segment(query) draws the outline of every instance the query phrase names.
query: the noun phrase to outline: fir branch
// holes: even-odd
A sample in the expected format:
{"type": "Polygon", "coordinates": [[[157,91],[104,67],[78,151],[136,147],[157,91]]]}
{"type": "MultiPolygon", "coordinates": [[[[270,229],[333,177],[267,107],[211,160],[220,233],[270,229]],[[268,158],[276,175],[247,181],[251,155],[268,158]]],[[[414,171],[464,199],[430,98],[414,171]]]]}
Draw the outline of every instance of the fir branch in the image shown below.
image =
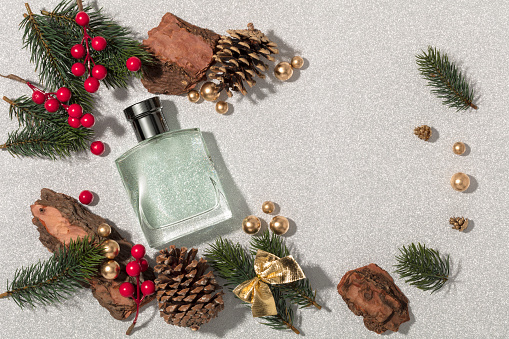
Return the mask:
{"type": "Polygon", "coordinates": [[[469,85],[464,76],[458,69],[455,64],[449,61],[446,53],[441,55],[440,51],[433,47],[429,46],[427,52],[422,51],[422,54],[416,55],[420,73],[428,82],[428,86],[433,87],[431,91],[443,100],[443,104],[456,109],[458,111],[465,110],[469,108],[478,109],[478,107],[473,103],[474,97],[473,89],[470,89],[469,85]]]}
{"type": "MultiPolygon", "coordinates": [[[[322,308],[316,301],[316,291],[313,291],[308,278],[306,278],[287,284],[283,284],[278,286],[285,297],[289,299],[292,303],[297,305],[301,308],[304,308],[314,306],[318,309],[322,308]]],[[[251,253],[255,256],[258,249],[264,250],[281,258],[288,256],[290,252],[283,238],[266,230],[261,236],[251,238],[251,253]]]]}
{"type": "Polygon", "coordinates": [[[13,155],[35,157],[48,157],[55,160],[57,156],[63,158],[71,156],[72,152],[78,152],[88,149],[88,143],[91,139],[93,135],[93,130],[82,127],[75,129],[68,125],[67,118],[67,113],[62,109],[54,113],[47,112],[42,105],[35,104],[30,98],[24,96],[15,100],[4,97],[4,101],[8,102],[10,106],[9,112],[11,119],[16,117],[21,127],[19,129],[8,134],[7,141],[0,148],[6,149],[13,155]]]}
{"type": "Polygon", "coordinates": [[[394,266],[398,269],[395,272],[399,274],[401,278],[407,278],[405,282],[415,286],[420,289],[425,290],[431,290],[431,294],[437,291],[447,282],[450,271],[450,267],[449,256],[442,258],[437,250],[428,248],[424,245],[411,243],[413,244],[398,250],[402,254],[396,257],[398,264],[394,266]]]}
{"type": "Polygon", "coordinates": [[[271,285],[270,288],[273,296],[276,303],[276,307],[278,314],[271,316],[261,317],[265,322],[261,323],[274,329],[281,330],[290,329],[297,334],[301,334],[299,330],[293,326],[293,317],[294,317],[292,308],[288,306],[284,295],[280,290],[279,286],[271,285]]]}
{"type": "Polygon", "coordinates": [[[223,239],[220,237],[213,243],[205,253],[208,262],[221,278],[227,280],[226,286],[230,286],[230,290],[233,290],[236,286],[245,281],[256,277],[253,264],[252,258],[240,244],[233,244],[229,239],[223,239]]]}
{"type": "Polygon", "coordinates": [[[16,270],[14,278],[11,283],[7,282],[7,292],[0,294],[0,298],[11,297],[19,307],[43,305],[48,305],[63,301],[79,288],[88,283],[88,279],[92,278],[97,272],[97,268],[104,258],[101,247],[89,240],[86,236],[84,239],[79,238],[75,241],[71,240],[68,247],[64,245],[57,250],[49,260],[16,270]]]}

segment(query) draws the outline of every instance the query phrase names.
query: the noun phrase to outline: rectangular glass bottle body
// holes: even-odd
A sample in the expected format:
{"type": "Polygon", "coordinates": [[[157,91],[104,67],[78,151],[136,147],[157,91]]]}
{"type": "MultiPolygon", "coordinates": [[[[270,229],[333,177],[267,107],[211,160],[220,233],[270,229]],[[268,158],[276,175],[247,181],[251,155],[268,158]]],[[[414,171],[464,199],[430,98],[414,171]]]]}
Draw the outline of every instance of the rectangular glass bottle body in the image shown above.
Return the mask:
{"type": "Polygon", "coordinates": [[[149,246],[156,247],[163,245],[175,239],[197,231],[231,218],[232,214],[230,210],[218,177],[208,153],[200,129],[187,129],[163,133],[141,142],[116,160],[117,167],[149,246]]]}

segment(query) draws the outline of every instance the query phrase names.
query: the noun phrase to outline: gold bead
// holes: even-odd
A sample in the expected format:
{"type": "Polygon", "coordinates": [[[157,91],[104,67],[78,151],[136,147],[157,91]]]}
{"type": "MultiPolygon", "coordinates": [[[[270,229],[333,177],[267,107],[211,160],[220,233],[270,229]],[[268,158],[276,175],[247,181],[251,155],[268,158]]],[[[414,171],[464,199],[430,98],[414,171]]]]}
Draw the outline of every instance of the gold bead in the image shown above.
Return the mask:
{"type": "Polygon", "coordinates": [[[293,74],[293,69],[289,62],[281,62],[275,66],[274,73],[275,77],[280,80],[283,81],[290,79],[293,74]]]}
{"type": "Polygon", "coordinates": [[[453,152],[458,155],[462,155],[465,152],[466,148],[465,144],[462,142],[455,142],[453,146],[453,152]]]}
{"type": "Polygon", "coordinates": [[[269,214],[273,212],[275,208],[275,204],[271,201],[264,201],[262,205],[262,211],[267,214],[269,214]]]}
{"type": "Polygon", "coordinates": [[[452,187],[457,191],[463,192],[464,191],[469,187],[470,183],[470,179],[468,175],[460,172],[454,174],[451,178],[450,182],[452,187]]]}
{"type": "Polygon", "coordinates": [[[103,223],[98,226],[97,231],[98,235],[102,237],[108,237],[111,233],[111,226],[105,223],[103,223]]]}
{"type": "Polygon", "coordinates": [[[277,234],[278,235],[282,235],[286,233],[288,231],[289,227],[289,222],[287,218],[282,216],[276,216],[272,218],[272,219],[269,226],[273,233],[277,234]]]}
{"type": "Polygon", "coordinates": [[[200,99],[200,95],[198,91],[194,90],[192,90],[188,92],[187,96],[190,102],[196,103],[200,99]]]}
{"type": "Polygon", "coordinates": [[[222,114],[224,114],[228,112],[228,110],[229,106],[227,102],[223,101],[218,101],[216,104],[215,108],[217,113],[222,114]]]}
{"type": "Polygon", "coordinates": [[[200,93],[204,100],[209,101],[214,101],[218,98],[219,94],[216,84],[212,82],[206,82],[201,86],[200,93]]]}
{"type": "Polygon", "coordinates": [[[120,272],[120,266],[116,261],[112,260],[108,260],[101,265],[100,270],[101,275],[105,278],[111,280],[117,278],[120,272]]]}
{"type": "Polygon", "coordinates": [[[119,245],[115,240],[109,239],[102,244],[103,248],[105,257],[109,259],[114,259],[118,254],[120,250],[120,246],[119,245]]]}
{"type": "Polygon", "coordinates": [[[260,229],[261,227],[261,223],[258,217],[254,216],[255,215],[250,215],[243,220],[242,224],[242,228],[245,233],[252,235],[256,234],[260,229]]]}
{"type": "Polygon", "coordinates": [[[302,57],[298,56],[294,56],[291,60],[291,66],[296,69],[300,69],[304,64],[304,59],[302,57]]]}

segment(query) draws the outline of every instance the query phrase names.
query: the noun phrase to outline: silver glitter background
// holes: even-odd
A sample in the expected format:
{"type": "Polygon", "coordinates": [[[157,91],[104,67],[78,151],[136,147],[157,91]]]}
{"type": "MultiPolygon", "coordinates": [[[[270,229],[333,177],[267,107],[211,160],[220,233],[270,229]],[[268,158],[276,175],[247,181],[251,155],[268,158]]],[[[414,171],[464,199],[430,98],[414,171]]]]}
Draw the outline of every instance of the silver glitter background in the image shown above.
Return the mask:
{"type": "MultiPolygon", "coordinates": [[[[240,230],[240,221],[250,213],[270,221],[260,210],[263,200],[274,200],[292,223],[287,240],[318,293],[322,311],[307,309],[297,312],[296,325],[308,338],[376,338],[344,304],[335,288],[345,271],[374,262],[392,273],[398,247],[420,241],[452,257],[453,280],[434,296],[408,285],[394,275],[395,281],[410,300],[411,321],[402,326],[391,338],[505,338],[509,336],[508,252],[507,194],[508,134],[509,4],[503,1],[277,1],[165,1],[101,0],[94,3],[122,24],[130,26],[142,39],[168,10],[189,22],[224,34],[228,28],[244,28],[249,21],[280,45],[279,61],[287,61],[294,55],[302,55],[307,63],[286,83],[279,82],[271,75],[246,97],[233,97],[231,114],[220,116],[211,103],[191,104],[186,97],[161,97],[172,128],[201,127],[236,218],[207,232],[177,241],[177,246],[194,246],[202,250],[218,235],[247,244],[249,237],[240,230]],[[430,44],[443,50],[466,71],[478,95],[479,110],[459,113],[442,105],[430,92],[416,70],[415,55],[430,44]],[[465,193],[454,192],[448,183],[452,173],[463,171],[471,176],[471,188],[465,193]],[[434,128],[433,142],[424,142],[413,136],[413,128],[424,123],[434,128]],[[472,220],[465,234],[450,229],[448,218],[462,215],[472,220]],[[461,140],[468,145],[467,155],[460,157],[452,153],[452,144],[461,140]]],[[[50,257],[31,222],[30,204],[38,198],[40,189],[46,187],[77,197],[83,188],[94,191],[100,199],[90,210],[112,221],[125,236],[135,242],[145,242],[113,161],[137,142],[122,114],[123,108],[150,96],[137,80],[128,90],[99,90],[96,96],[96,136],[108,145],[107,156],[97,157],[85,152],[65,161],[13,158],[6,152],[0,152],[0,229],[1,291],[16,269],[50,257]]],[[[10,300],[1,300],[0,338],[122,338],[131,321],[115,321],[86,289],[60,306],[22,311],[10,300]]],[[[227,293],[225,310],[197,333],[164,324],[154,304],[142,311],[134,338],[194,337],[199,338],[297,338],[292,332],[277,332],[255,322],[248,309],[227,293]]],[[[3,2],[0,26],[0,74],[14,73],[29,80],[37,80],[28,50],[21,50],[22,32],[17,29],[24,10],[23,0],[3,2]]],[[[0,78],[0,94],[13,98],[29,93],[27,86],[0,78]]],[[[8,104],[1,103],[1,140],[17,125],[8,119],[8,104]]],[[[59,0],[30,0],[32,10],[52,9],[59,0]]],[[[153,260],[157,251],[147,251],[153,260]]]]}

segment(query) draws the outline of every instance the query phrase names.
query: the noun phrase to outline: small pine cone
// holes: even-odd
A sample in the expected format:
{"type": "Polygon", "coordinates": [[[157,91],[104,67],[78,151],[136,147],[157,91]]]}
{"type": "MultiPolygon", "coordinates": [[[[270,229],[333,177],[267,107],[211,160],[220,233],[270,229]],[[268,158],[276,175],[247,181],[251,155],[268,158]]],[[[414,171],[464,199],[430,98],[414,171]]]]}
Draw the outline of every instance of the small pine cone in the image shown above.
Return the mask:
{"type": "Polygon", "coordinates": [[[277,44],[269,40],[263,33],[258,30],[250,23],[248,29],[238,30],[227,30],[230,37],[222,36],[217,44],[213,58],[216,64],[210,67],[210,71],[209,78],[214,79],[219,81],[218,88],[219,93],[224,89],[228,96],[232,96],[231,90],[241,92],[244,96],[247,92],[244,86],[244,82],[251,87],[256,84],[254,77],[265,78],[264,72],[268,69],[268,65],[261,60],[262,57],[270,61],[276,60],[271,54],[278,54],[277,44]]]}
{"type": "Polygon", "coordinates": [[[451,217],[449,221],[450,224],[454,226],[451,228],[458,230],[462,232],[463,231],[468,227],[468,219],[461,217],[451,217]]]}
{"type": "Polygon", "coordinates": [[[189,327],[194,331],[199,329],[202,324],[207,323],[219,313],[224,307],[222,291],[214,292],[221,289],[216,281],[212,270],[205,274],[205,270],[209,267],[206,260],[202,258],[198,260],[194,259],[198,250],[193,248],[188,252],[186,247],[179,249],[172,245],[167,249],[161,250],[154,270],[158,275],[155,280],[156,290],[156,296],[159,303],[160,314],[168,324],[184,327],[189,327]]]}
{"type": "Polygon", "coordinates": [[[423,126],[416,127],[414,130],[414,134],[418,136],[419,138],[423,140],[428,141],[432,134],[432,131],[430,127],[426,125],[421,125],[423,126]]]}

